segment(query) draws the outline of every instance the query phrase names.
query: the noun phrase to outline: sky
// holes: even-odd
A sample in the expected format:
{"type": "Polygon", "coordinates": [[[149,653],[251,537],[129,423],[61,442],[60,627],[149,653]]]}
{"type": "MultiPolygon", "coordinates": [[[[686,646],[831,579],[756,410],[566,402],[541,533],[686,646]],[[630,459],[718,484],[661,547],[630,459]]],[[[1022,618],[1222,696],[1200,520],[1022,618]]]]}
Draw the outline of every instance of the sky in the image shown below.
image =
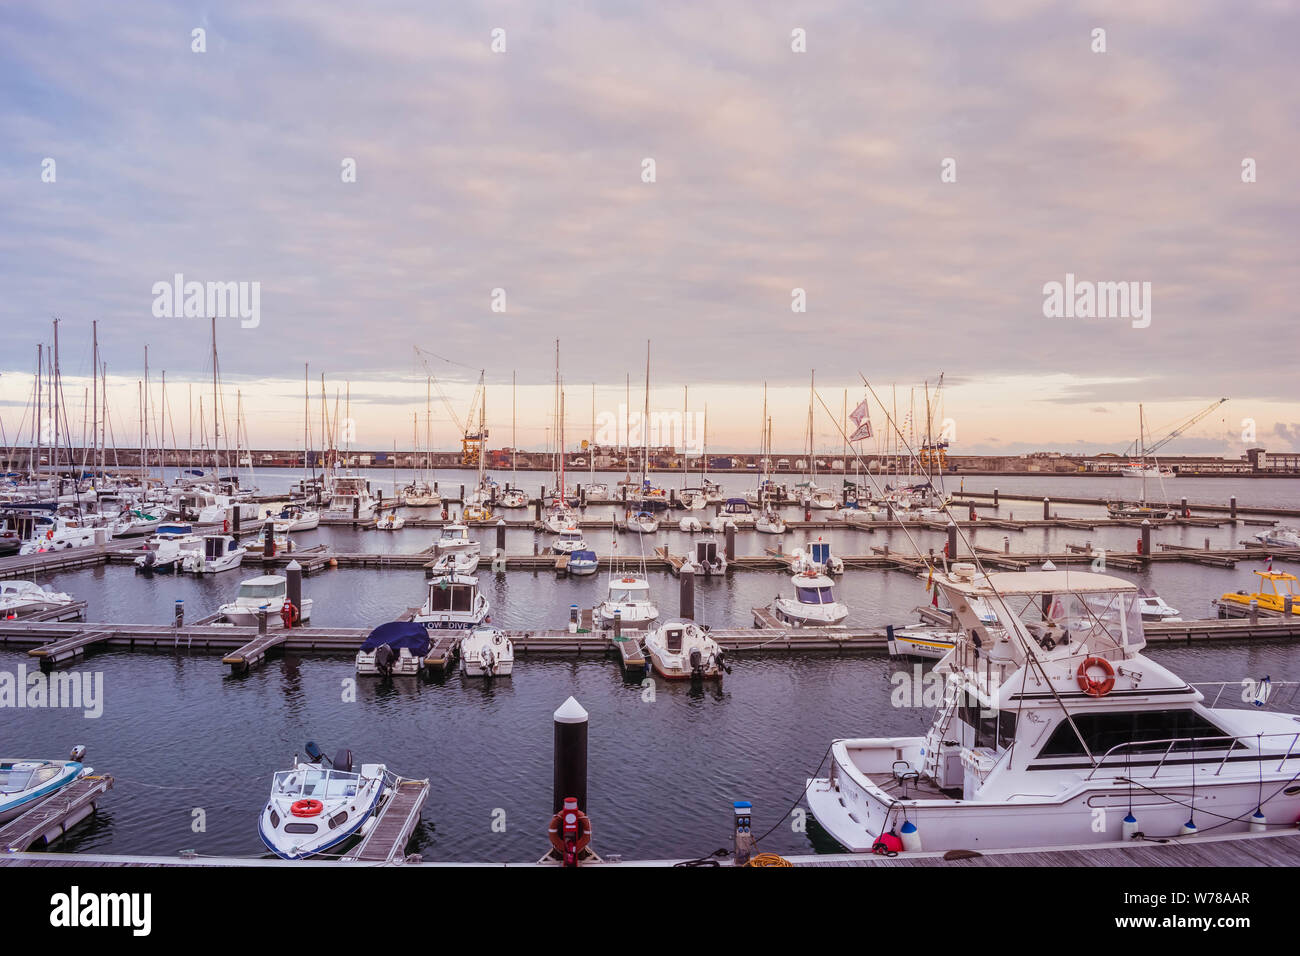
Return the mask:
{"type": "MultiPolygon", "coordinates": [[[[642,407],[649,340],[652,409],[707,411],[709,448],[756,450],[766,383],[775,449],[804,447],[813,370],[816,446],[840,447],[840,417],[873,390],[903,414],[944,376],[935,422],[949,418],[953,454],[1125,451],[1143,402],[1153,441],[1221,396],[1232,399],[1167,447],[1171,454],[1300,449],[1300,402],[1295,384],[1300,86],[1294,63],[1300,5],[1282,0],[755,2],[537,4],[518,2],[71,2],[0,6],[0,413],[6,444],[26,440],[37,343],[49,343],[57,315],[68,422],[79,435],[91,367],[90,323],[97,320],[116,437],[138,443],[138,390],[147,345],[154,408],[165,369],[173,434],[184,433],[211,378],[209,320],[160,310],[155,283],[256,283],[257,318],[216,320],[225,410],[241,399],[254,447],[295,447],[303,442],[305,364],[313,431],[320,431],[321,375],[330,415],[350,385],[357,446],[409,447],[431,373],[450,401],[433,400],[434,445],[450,448],[484,369],[492,443],[544,448],[552,431],[556,341],[566,393],[566,444],[592,436],[593,411],[616,418],[630,377],[631,406],[642,407]],[[1136,282],[1146,315],[1046,315],[1047,285],[1136,282]]],[[[876,434],[889,426],[873,401],[876,434]]]]}

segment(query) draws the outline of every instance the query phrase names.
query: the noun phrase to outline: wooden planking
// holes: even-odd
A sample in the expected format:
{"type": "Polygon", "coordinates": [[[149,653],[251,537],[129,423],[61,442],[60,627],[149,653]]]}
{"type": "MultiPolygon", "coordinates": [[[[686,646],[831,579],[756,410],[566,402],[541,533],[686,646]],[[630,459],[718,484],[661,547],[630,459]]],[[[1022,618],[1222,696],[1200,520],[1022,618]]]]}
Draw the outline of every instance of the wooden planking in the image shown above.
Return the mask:
{"type": "Polygon", "coordinates": [[[264,662],[269,651],[273,648],[283,645],[290,631],[282,629],[268,629],[265,634],[260,634],[233,652],[223,657],[222,663],[231,666],[233,672],[242,673],[264,662]]]}
{"type": "Polygon", "coordinates": [[[94,810],[97,800],[113,786],[113,777],[105,775],[83,777],[72,782],[38,803],[34,807],[0,828],[0,848],[7,852],[22,852],[36,843],[57,837],[68,827],[94,810]]]}
{"type": "Polygon", "coordinates": [[[429,780],[398,779],[393,785],[391,795],[382,808],[374,825],[358,845],[342,858],[347,861],[378,863],[393,863],[403,851],[419,821],[421,810],[427,798],[430,786],[429,780]]]}

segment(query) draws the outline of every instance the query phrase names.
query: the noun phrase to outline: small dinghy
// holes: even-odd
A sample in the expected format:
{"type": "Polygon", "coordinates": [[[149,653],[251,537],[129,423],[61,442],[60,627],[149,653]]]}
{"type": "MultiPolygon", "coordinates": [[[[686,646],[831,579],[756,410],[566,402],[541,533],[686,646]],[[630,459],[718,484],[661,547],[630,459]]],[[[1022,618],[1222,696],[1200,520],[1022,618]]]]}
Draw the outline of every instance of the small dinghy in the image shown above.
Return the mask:
{"type": "Polygon", "coordinates": [[[376,517],[375,528],[379,530],[395,531],[404,528],[406,522],[405,518],[391,511],[390,513],[376,517]]]}
{"type": "Polygon", "coordinates": [[[310,762],[300,763],[295,755],[292,769],[274,774],[269,799],[259,818],[259,835],[266,846],[280,858],[288,860],[304,859],[338,846],[353,836],[368,829],[377,809],[390,792],[386,767],[382,764],[362,764],[359,774],[352,772],[352,754],[344,749],[332,761],[311,741],[305,746],[310,762]]]}
{"type": "Polygon", "coordinates": [[[644,510],[633,513],[629,511],[625,523],[626,531],[647,534],[656,533],[659,529],[660,523],[658,518],[651,512],[644,510]]]}
{"type": "Polygon", "coordinates": [[[32,581],[17,580],[0,582],[0,619],[13,619],[65,607],[74,603],[74,598],[68,594],[51,590],[32,581]]]}
{"type": "Polygon", "coordinates": [[[468,529],[464,524],[449,524],[444,527],[440,536],[436,543],[436,550],[439,555],[448,553],[465,552],[479,553],[481,549],[480,542],[470,537],[468,529]]]}
{"type": "Polygon", "coordinates": [[[460,642],[461,671],[465,676],[490,678],[511,675],[513,668],[514,657],[512,644],[501,629],[491,626],[480,626],[472,629],[460,642]]]}
{"type": "Polygon", "coordinates": [[[580,530],[575,526],[570,526],[559,533],[552,543],[552,549],[555,554],[572,554],[573,552],[586,549],[586,543],[580,530]]]}
{"type": "Polygon", "coordinates": [[[430,572],[430,578],[448,577],[454,575],[472,575],[478,570],[481,555],[477,552],[450,552],[440,556],[436,559],[430,572]]]}
{"type": "Polygon", "coordinates": [[[73,747],[68,761],[24,758],[0,759],[0,824],[13,819],[30,809],[42,800],[76,780],[93,772],[91,768],[84,765],[85,746],[73,747]]]}
{"type": "Polygon", "coordinates": [[[357,674],[386,677],[394,675],[417,675],[423,670],[431,642],[428,631],[421,623],[402,621],[382,624],[370,633],[355,657],[357,674]]]}
{"type": "Polygon", "coordinates": [[[774,534],[784,534],[787,529],[783,518],[775,510],[768,508],[762,512],[755,522],[755,530],[761,533],[774,534]]]}

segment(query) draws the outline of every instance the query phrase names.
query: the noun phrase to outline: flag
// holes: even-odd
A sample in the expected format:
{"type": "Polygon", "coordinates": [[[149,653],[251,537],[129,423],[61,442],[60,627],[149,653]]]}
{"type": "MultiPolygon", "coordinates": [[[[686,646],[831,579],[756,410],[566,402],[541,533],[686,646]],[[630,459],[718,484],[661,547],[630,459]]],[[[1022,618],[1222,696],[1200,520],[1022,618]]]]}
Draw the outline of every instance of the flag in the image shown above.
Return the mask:
{"type": "Polygon", "coordinates": [[[873,436],[873,433],[870,419],[867,419],[856,429],[849,439],[850,442],[856,442],[873,436]]]}
{"type": "Polygon", "coordinates": [[[854,410],[849,416],[856,425],[861,425],[863,420],[868,414],[868,403],[865,398],[854,410]]]}

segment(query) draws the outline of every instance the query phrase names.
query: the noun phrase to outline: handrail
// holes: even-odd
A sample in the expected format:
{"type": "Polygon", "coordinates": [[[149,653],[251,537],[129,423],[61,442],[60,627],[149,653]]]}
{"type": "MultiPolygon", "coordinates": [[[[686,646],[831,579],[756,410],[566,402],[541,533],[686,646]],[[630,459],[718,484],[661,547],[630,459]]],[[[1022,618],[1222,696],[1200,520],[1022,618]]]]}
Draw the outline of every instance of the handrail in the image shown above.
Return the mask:
{"type": "Polygon", "coordinates": [[[1107,760],[1114,755],[1127,752],[1132,748],[1144,748],[1166,743],[1166,748],[1151,776],[1156,776],[1178,743],[1190,743],[1194,745],[1204,745],[1205,750],[1219,750],[1223,742],[1230,742],[1218,769],[1222,769],[1228,755],[1240,743],[1256,742],[1261,760],[1264,756],[1263,741],[1273,738],[1286,738],[1290,742],[1277,767],[1279,772],[1289,759],[1300,759],[1300,753],[1292,754],[1300,740],[1300,732],[1289,734],[1284,733],[1262,734],[1220,735],[1201,737],[1185,737],[1130,741],[1114,745],[1098,758],[1094,767],[1085,779],[1091,779],[1107,760]]]}

